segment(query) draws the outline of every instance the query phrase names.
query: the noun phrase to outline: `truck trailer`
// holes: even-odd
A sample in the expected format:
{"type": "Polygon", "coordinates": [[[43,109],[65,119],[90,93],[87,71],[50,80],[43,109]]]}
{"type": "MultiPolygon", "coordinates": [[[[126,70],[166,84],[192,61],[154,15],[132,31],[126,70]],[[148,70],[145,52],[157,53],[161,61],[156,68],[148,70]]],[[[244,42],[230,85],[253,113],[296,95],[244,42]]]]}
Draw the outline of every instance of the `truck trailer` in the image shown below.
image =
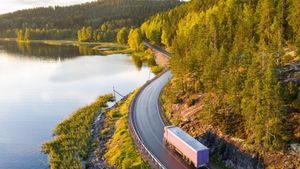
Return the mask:
{"type": "Polygon", "coordinates": [[[167,126],[165,127],[164,128],[164,142],[169,145],[169,147],[173,148],[184,157],[185,160],[191,164],[193,164],[196,168],[203,167],[207,165],[209,161],[209,149],[194,138],[182,130],[178,127],[174,126],[167,126]]]}

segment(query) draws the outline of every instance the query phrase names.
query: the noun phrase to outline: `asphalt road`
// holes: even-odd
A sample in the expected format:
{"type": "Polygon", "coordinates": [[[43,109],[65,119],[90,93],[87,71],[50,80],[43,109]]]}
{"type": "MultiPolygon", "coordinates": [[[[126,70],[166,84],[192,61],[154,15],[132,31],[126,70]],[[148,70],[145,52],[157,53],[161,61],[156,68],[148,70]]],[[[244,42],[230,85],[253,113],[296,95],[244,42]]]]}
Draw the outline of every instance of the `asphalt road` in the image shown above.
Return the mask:
{"type": "Polygon", "coordinates": [[[151,48],[151,49],[159,52],[163,55],[168,59],[170,59],[170,53],[168,52],[163,48],[157,45],[153,45],[146,41],[143,41],[143,43],[146,47],[151,48]]]}
{"type": "Polygon", "coordinates": [[[164,124],[161,118],[159,110],[158,98],[161,91],[171,76],[171,73],[168,71],[160,77],[152,82],[142,91],[138,97],[134,106],[134,111],[133,116],[135,124],[134,124],[137,131],[141,139],[144,144],[156,157],[166,168],[171,169],[175,169],[190,168],[182,158],[175,152],[164,145],[163,140],[163,132],[164,124]]]}

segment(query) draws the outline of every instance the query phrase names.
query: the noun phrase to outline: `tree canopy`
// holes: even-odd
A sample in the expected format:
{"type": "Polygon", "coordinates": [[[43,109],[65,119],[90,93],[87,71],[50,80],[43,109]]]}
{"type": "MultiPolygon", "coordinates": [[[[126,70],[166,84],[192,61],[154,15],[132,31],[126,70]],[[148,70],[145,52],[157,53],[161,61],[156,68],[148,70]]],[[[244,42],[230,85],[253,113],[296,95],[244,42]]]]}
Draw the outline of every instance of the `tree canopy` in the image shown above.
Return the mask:
{"type": "MultiPolygon", "coordinates": [[[[226,134],[245,139],[250,147],[258,151],[270,150],[284,147],[291,138],[291,133],[286,122],[287,116],[294,108],[290,106],[296,97],[290,97],[291,93],[287,92],[290,85],[295,87],[295,83],[285,83],[282,79],[284,78],[280,71],[284,65],[281,60],[285,56],[284,47],[293,46],[299,49],[300,13],[300,0],[294,0],[214,0],[202,1],[192,0],[192,1],[178,6],[171,10],[154,15],[142,24],[141,28],[143,37],[154,43],[161,44],[171,48],[172,55],[170,63],[170,67],[174,76],[171,83],[173,87],[171,92],[176,101],[197,93],[203,95],[205,104],[203,109],[199,114],[199,118],[209,117],[209,122],[226,134]]],[[[297,95],[297,90],[292,93],[297,95]]]]}
{"type": "MultiPolygon", "coordinates": [[[[125,26],[127,27],[136,26],[142,23],[144,19],[158,12],[166,10],[171,8],[180,3],[176,0],[153,1],[145,0],[99,0],[97,1],[64,7],[54,6],[56,7],[44,7],[22,10],[11,13],[0,15],[0,37],[16,37],[16,31],[21,29],[40,30],[50,31],[55,30],[62,31],[71,29],[72,33],[68,32],[68,39],[76,39],[76,31],[85,27],[91,27],[96,30],[100,27],[105,27],[104,23],[114,24],[114,27],[119,29],[125,26]]],[[[55,35],[50,37],[54,40],[55,35]]],[[[108,30],[108,27],[104,28],[108,30]]]]}

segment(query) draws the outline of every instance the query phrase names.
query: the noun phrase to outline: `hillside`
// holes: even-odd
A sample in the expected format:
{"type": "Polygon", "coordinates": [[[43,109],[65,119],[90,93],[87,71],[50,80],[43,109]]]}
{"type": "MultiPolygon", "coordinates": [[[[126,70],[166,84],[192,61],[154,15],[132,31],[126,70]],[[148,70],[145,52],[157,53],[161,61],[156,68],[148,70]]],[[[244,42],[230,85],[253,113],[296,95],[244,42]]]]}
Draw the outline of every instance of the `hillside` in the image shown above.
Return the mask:
{"type": "Polygon", "coordinates": [[[47,34],[51,34],[50,39],[76,39],[77,30],[85,26],[90,26],[93,28],[97,28],[106,22],[112,22],[120,28],[124,26],[130,27],[138,25],[144,21],[144,19],[160,11],[163,11],[171,8],[178,4],[179,2],[175,0],[166,0],[162,1],[150,0],[98,0],[98,1],[77,5],[62,7],[46,7],[22,10],[11,13],[0,15],[0,37],[16,37],[16,30],[21,29],[28,29],[35,30],[35,32],[44,32],[43,37],[47,36],[47,34]]]}
{"type": "MultiPolygon", "coordinates": [[[[262,160],[266,167],[275,168],[295,168],[299,167],[300,156],[296,149],[300,142],[300,114],[299,69],[300,29],[300,4],[298,0],[217,0],[199,1],[195,0],[163,13],[156,14],[142,24],[138,30],[142,37],[156,44],[163,45],[171,51],[172,55],[170,63],[170,68],[174,76],[163,92],[162,103],[167,117],[171,123],[179,125],[195,137],[199,137],[208,133],[212,133],[226,142],[223,145],[232,145],[250,156],[262,160]]],[[[227,148],[231,146],[226,146],[222,148],[213,148],[212,153],[218,158],[230,166],[236,167],[240,165],[231,160],[227,148]]]]}

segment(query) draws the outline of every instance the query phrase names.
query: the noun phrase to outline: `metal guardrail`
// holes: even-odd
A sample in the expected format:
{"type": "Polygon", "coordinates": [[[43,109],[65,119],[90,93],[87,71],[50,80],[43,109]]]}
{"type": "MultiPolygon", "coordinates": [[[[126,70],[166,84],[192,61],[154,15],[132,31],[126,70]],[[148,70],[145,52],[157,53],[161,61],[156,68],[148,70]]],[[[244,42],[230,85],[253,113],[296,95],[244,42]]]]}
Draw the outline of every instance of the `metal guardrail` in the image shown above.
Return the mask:
{"type": "MultiPolygon", "coordinates": [[[[128,121],[131,134],[131,135],[136,146],[140,152],[144,159],[146,159],[151,166],[157,168],[166,169],[166,168],[157,158],[144,144],[143,140],[141,138],[139,133],[136,129],[136,125],[135,121],[133,117],[134,109],[137,99],[142,91],[152,82],[160,77],[165,73],[167,72],[167,69],[166,69],[162,71],[162,72],[152,79],[146,82],[136,94],[133,99],[129,106],[129,119],[128,121]]],[[[165,50],[152,45],[149,43],[145,41],[143,43],[148,47],[153,49],[154,50],[158,51],[164,55],[167,59],[170,59],[170,54],[166,51],[165,50]]]]}
{"type": "Polygon", "coordinates": [[[143,141],[141,138],[139,133],[136,129],[136,124],[133,117],[134,110],[134,106],[136,103],[137,99],[142,91],[152,82],[160,77],[165,73],[168,71],[166,70],[165,70],[158,75],[144,84],[134,97],[129,107],[129,121],[128,119],[129,124],[130,132],[136,146],[144,158],[145,159],[149,162],[150,165],[156,168],[166,169],[166,168],[149,149],[145,146],[143,141]]]}

